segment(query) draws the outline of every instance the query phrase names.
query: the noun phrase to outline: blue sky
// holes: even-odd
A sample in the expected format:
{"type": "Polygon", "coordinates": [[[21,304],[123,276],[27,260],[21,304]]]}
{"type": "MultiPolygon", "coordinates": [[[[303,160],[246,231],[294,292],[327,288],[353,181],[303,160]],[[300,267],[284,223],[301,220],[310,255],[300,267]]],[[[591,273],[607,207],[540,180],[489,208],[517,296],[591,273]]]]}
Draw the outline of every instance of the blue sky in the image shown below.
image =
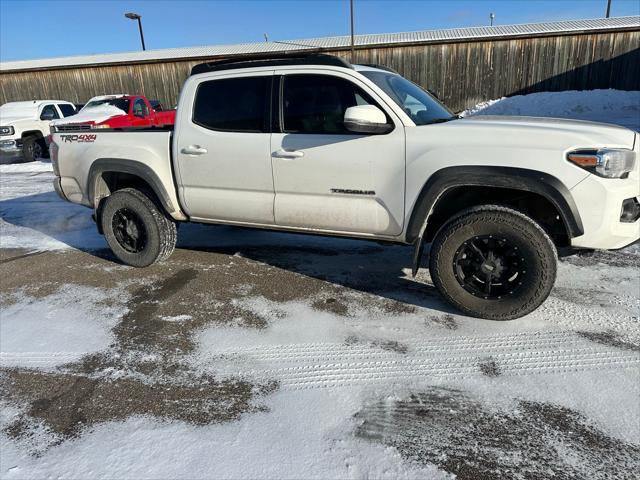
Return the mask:
{"type": "MultiPolygon", "coordinates": [[[[293,0],[179,1],[175,0],[151,1],[76,0],[72,1],[0,0],[0,60],[4,61],[61,56],[128,51],[141,49],[136,22],[125,18],[123,14],[128,11],[141,13],[147,49],[263,41],[266,32],[272,41],[311,37],[349,34],[349,0],[293,0]]],[[[487,25],[490,11],[496,14],[496,24],[507,24],[582,18],[604,17],[607,0],[355,0],[355,33],[378,33],[487,25]]],[[[612,0],[612,16],[640,15],[640,0],[612,0]]]]}

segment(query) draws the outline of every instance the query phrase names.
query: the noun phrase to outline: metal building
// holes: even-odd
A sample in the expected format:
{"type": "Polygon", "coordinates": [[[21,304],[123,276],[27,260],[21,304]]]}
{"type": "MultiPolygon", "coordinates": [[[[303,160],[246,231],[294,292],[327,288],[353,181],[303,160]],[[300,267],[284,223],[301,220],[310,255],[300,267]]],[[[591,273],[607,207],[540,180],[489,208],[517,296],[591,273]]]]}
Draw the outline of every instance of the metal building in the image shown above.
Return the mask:
{"type": "Polygon", "coordinates": [[[460,110],[484,100],[537,91],[581,90],[600,88],[640,90],[640,16],[617,18],[464,28],[355,36],[355,58],[350,59],[350,36],[213,46],[181,48],[8,62],[0,63],[0,104],[9,101],[45,98],[59,98],[82,104],[92,96],[111,93],[141,93],[160,100],[169,107],[176,104],[180,89],[192,66],[200,62],[251,54],[265,54],[302,51],[320,51],[341,56],[358,63],[377,63],[390,67],[435,93],[454,110],[460,110]]]}

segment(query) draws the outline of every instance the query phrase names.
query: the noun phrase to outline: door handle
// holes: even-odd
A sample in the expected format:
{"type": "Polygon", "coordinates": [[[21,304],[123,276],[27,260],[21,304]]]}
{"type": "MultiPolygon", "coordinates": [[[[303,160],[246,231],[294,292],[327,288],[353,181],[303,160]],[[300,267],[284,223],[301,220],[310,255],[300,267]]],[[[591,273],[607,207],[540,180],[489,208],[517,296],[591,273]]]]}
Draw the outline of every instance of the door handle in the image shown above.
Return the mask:
{"type": "Polygon", "coordinates": [[[181,153],[188,155],[202,155],[207,153],[209,151],[205,148],[201,147],[198,145],[190,145],[181,149],[181,153]]]}
{"type": "Polygon", "coordinates": [[[272,156],[279,158],[300,158],[304,156],[304,152],[302,151],[289,151],[281,149],[273,153],[272,156]]]}

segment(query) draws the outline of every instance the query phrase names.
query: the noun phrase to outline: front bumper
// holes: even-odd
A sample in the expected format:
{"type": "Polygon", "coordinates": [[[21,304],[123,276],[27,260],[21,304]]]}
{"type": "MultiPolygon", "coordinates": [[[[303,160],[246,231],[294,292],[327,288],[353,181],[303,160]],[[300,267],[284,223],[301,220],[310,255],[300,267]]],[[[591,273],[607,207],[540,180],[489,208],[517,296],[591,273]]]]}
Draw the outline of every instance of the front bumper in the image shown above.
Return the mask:
{"type": "Polygon", "coordinates": [[[640,182],[636,171],[626,179],[605,179],[591,175],[574,187],[571,192],[578,206],[584,229],[584,234],[571,240],[571,246],[578,248],[603,249],[619,249],[635,242],[640,238],[640,218],[633,221],[621,221],[625,210],[624,206],[629,204],[629,199],[640,199],[640,182]]]}
{"type": "Polygon", "coordinates": [[[19,140],[9,139],[2,139],[0,142],[0,164],[11,163],[19,162],[24,159],[22,145],[19,140]]]}

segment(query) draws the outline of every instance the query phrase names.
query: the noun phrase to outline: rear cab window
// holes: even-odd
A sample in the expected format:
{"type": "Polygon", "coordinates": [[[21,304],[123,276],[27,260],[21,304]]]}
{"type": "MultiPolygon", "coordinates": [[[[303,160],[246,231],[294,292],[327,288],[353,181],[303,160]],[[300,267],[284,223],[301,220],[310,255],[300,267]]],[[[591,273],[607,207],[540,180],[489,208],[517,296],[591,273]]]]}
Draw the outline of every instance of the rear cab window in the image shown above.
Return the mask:
{"type": "Polygon", "coordinates": [[[272,76],[241,77],[221,79],[215,79],[204,81],[197,87],[194,103],[192,121],[196,124],[208,129],[217,131],[267,133],[270,131],[270,96],[272,76]]]}
{"type": "Polygon", "coordinates": [[[57,105],[63,116],[64,117],[68,117],[76,114],[76,111],[73,105],[67,104],[57,104],[57,105]]]}

